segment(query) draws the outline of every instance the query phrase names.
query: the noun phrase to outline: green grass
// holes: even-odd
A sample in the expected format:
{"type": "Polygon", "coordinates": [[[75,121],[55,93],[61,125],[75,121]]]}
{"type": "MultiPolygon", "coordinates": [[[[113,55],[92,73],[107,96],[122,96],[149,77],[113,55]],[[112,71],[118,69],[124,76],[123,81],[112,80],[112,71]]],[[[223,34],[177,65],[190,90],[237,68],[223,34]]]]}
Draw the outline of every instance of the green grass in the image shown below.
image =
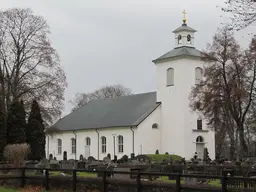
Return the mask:
{"type": "Polygon", "coordinates": [[[177,156],[179,155],[165,154],[148,154],[146,155],[152,159],[152,161],[153,161],[157,163],[160,163],[164,161],[162,160],[168,160],[170,156],[172,160],[175,161],[179,160],[183,157],[177,156]]]}
{"type": "MultiPolygon", "coordinates": [[[[221,185],[220,180],[212,180],[207,183],[211,186],[217,187],[221,187],[221,185]]],[[[176,182],[176,180],[169,180],[167,176],[162,176],[160,177],[162,181],[167,183],[171,183],[175,184],[176,182]]],[[[181,180],[181,184],[184,184],[184,181],[182,177],[181,180]]]]}
{"type": "Polygon", "coordinates": [[[18,190],[9,188],[0,188],[0,192],[18,192],[18,190]]]}
{"type": "MultiPolygon", "coordinates": [[[[83,172],[77,172],[77,176],[84,177],[97,177],[97,174],[93,173],[83,172]]],[[[60,173],[62,172],[56,171],[54,172],[50,172],[50,175],[53,176],[60,176],[60,173]]],[[[73,175],[71,174],[65,174],[68,175],[73,175]]]]}

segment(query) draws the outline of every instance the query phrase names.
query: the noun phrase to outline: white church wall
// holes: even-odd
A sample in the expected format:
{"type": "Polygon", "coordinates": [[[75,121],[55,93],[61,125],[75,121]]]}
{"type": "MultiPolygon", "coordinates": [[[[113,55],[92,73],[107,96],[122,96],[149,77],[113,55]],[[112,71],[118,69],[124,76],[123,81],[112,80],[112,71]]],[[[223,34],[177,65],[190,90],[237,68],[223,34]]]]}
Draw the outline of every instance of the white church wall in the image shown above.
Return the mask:
{"type": "Polygon", "coordinates": [[[161,139],[160,132],[162,128],[161,125],[161,105],[153,111],[138,127],[136,130],[135,135],[135,155],[142,154],[155,154],[156,150],[158,149],[160,153],[161,149],[160,142],[161,139]],[[152,128],[153,123],[158,123],[158,128],[152,128]]]}
{"type": "MultiPolygon", "coordinates": [[[[120,127],[118,128],[112,128],[98,129],[98,133],[97,133],[95,129],[87,130],[75,131],[77,140],[77,150],[75,155],[71,153],[72,149],[71,144],[71,138],[75,138],[75,134],[72,132],[64,132],[56,135],[52,138],[50,138],[49,146],[49,154],[53,154],[57,159],[63,159],[63,152],[66,151],[68,159],[78,159],[81,154],[84,156],[88,156],[88,152],[89,150],[89,155],[94,157],[94,158],[98,159],[98,134],[99,132],[99,158],[100,160],[107,156],[108,153],[110,153],[112,159],[114,156],[114,141],[113,134],[115,134],[115,153],[119,159],[126,153],[129,157],[132,152],[132,131],[127,127],[120,127]],[[123,143],[124,153],[118,152],[118,135],[123,135],[123,143]],[[101,139],[102,135],[106,137],[106,153],[101,152],[102,145],[101,144],[101,139]],[[62,139],[62,154],[58,154],[57,139],[62,139]],[[91,138],[91,144],[88,151],[88,146],[86,146],[85,140],[86,136],[91,138]]],[[[46,142],[46,151],[48,148],[48,146],[46,142]]]]}
{"type": "MultiPolygon", "coordinates": [[[[189,96],[191,92],[191,88],[195,85],[195,67],[203,67],[204,63],[200,59],[186,58],[180,58],[175,60],[174,60],[156,64],[157,80],[157,101],[162,102],[162,108],[161,143],[161,151],[168,152],[172,154],[176,154],[186,158],[186,159],[190,159],[193,155],[195,151],[194,148],[196,146],[194,142],[195,140],[195,134],[199,134],[192,131],[192,129],[197,129],[197,116],[193,111],[191,114],[191,110],[189,106],[189,96]],[[166,70],[171,67],[174,69],[174,86],[166,86],[166,70]]],[[[214,132],[209,131],[205,137],[210,155],[215,153],[215,149],[214,136],[214,132]]],[[[203,120],[203,127],[206,128],[205,122],[203,120]]]]}

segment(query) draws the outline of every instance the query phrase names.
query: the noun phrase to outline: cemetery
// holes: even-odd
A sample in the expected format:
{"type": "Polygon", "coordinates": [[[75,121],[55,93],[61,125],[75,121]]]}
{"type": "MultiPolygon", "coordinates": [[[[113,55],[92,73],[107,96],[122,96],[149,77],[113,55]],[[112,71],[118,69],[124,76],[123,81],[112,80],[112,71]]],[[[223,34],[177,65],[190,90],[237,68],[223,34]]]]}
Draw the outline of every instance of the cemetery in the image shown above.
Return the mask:
{"type": "Polygon", "coordinates": [[[253,191],[256,186],[255,175],[256,177],[256,158],[250,157],[240,160],[235,161],[219,160],[211,160],[208,156],[206,148],[205,150],[204,159],[198,159],[196,153],[193,158],[187,160],[176,155],[162,154],[140,155],[135,156],[132,153],[129,157],[125,154],[120,160],[115,157],[111,159],[110,154],[100,161],[91,156],[85,159],[81,154],[79,160],[70,159],[66,159],[59,161],[51,155],[48,160],[44,158],[40,161],[25,161],[25,166],[17,168],[9,162],[1,162],[0,167],[0,185],[4,187],[17,187],[36,186],[48,190],[60,189],[74,191],[122,191],[126,192],[135,191],[157,191],[168,192],[190,191],[201,189],[209,191],[221,191],[246,190],[253,191]]]}

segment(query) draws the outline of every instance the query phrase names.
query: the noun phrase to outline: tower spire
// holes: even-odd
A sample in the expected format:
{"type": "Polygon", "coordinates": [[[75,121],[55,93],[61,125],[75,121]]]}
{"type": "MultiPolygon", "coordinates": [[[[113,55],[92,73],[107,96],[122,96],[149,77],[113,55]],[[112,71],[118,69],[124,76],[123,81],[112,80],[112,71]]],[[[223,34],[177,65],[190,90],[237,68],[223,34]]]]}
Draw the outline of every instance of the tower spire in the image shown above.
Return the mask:
{"type": "Polygon", "coordinates": [[[186,24],[186,16],[187,12],[185,10],[181,13],[183,13],[183,24],[186,24]]]}

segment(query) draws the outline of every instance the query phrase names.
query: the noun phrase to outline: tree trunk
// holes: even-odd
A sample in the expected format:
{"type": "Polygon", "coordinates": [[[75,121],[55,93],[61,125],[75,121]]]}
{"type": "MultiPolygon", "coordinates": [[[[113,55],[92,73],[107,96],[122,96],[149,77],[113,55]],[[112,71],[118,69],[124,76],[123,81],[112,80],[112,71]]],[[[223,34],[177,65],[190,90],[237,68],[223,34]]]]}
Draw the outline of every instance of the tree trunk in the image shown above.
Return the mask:
{"type": "Polygon", "coordinates": [[[243,125],[239,125],[241,126],[238,126],[239,139],[240,143],[240,157],[242,158],[248,155],[248,147],[245,140],[244,130],[244,126],[243,125]]]}

